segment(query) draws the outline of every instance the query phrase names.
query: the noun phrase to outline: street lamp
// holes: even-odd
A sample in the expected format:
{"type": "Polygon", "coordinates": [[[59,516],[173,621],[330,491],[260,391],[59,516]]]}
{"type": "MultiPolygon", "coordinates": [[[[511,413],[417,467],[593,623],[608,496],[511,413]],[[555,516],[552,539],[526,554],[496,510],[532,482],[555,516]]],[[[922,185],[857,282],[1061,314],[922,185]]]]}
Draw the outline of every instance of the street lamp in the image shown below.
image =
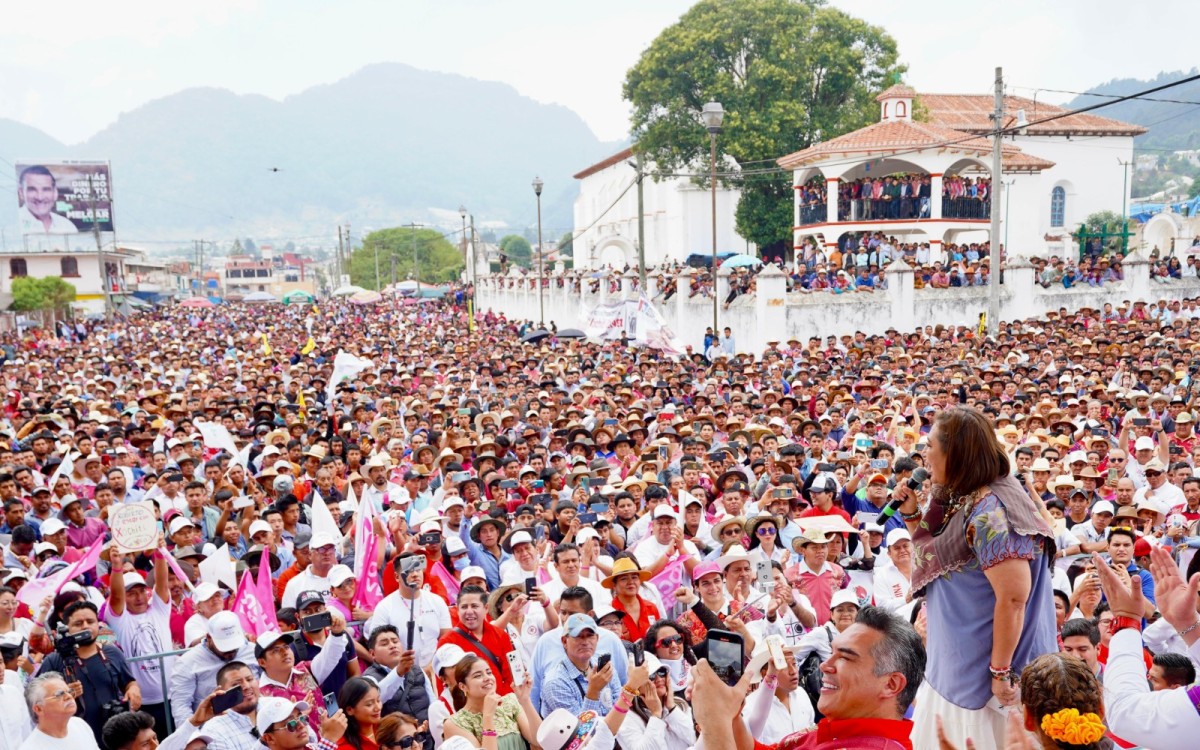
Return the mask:
{"type": "Polygon", "coordinates": [[[712,262],[711,269],[713,285],[713,330],[714,340],[719,343],[718,312],[719,303],[717,291],[717,214],[716,163],[717,153],[716,146],[717,136],[722,130],[722,125],[725,112],[721,104],[715,101],[706,103],[703,107],[701,114],[701,118],[710,136],[710,171],[712,222],[712,262]]]}
{"type": "Polygon", "coordinates": [[[463,247],[464,269],[464,279],[470,279],[470,268],[467,262],[468,247],[468,243],[466,225],[467,210],[465,206],[460,203],[459,211],[462,222],[462,237],[463,247]]]}
{"type": "Polygon", "coordinates": [[[537,226],[538,256],[538,286],[539,308],[539,324],[541,328],[545,328],[544,321],[543,276],[542,232],[541,223],[540,198],[544,184],[540,177],[535,176],[532,186],[537,197],[537,226]]]}

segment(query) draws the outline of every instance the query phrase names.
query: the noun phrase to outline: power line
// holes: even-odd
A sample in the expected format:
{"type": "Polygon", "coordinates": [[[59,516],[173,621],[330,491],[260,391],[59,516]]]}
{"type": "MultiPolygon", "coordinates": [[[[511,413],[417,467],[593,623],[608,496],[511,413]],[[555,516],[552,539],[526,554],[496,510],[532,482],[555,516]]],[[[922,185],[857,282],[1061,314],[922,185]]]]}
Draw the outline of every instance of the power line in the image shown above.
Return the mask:
{"type": "MultiPolygon", "coordinates": [[[[1078,96],[1086,96],[1110,98],[1114,99],[1121,98],[1121,95],[1092,92],[1082,92],[1038,87],[1020,86],[1013,85],[1011,88],[1029,90],[1035,92],[1043,92],[1067,94],[1078,96]]],[[[1200,101],[1196,101],[1169,99],[1150,97],[1136,95],[1131,98],[1143,101],[1189,105],[1200,105],[1200,101]]]]}

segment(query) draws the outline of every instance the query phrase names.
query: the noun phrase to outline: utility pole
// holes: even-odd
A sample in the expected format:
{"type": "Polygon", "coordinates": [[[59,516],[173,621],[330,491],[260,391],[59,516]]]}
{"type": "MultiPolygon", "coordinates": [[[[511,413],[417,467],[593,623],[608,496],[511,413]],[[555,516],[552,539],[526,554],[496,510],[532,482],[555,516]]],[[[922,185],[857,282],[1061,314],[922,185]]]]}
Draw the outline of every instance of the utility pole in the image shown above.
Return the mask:
{"type": "Polygon", "coordinates": [[[343,271],[343,238],[341,224],[337,226],[338,243],[335,258],[335,277],[331,285],[330,293],[341,286],[341,278],[343,271]]]}
{"type": "Polygon", "coordinates": [[[638,245],[639,287],[641,294],[645,294],[647,289],[644,220],[645,213],[644,208],[644,202],[643,183],[645,175],[643,169],[643,157],[640,149],[635,152],[637,176],[638,228],[638,245]]]}
{"type": "Polygon", "coordinates": [[[420,288],[420,282],[418,256],[418,248],[416,230],[424,226],[411,221],[406,227],[410,228],[412,242],[413,258],[413,275],[417,285],[417,298],[421,297],[420,288]]]}
{"type": "Polygon", "coordinates": [[[380,276],[379,264],[378,241],[372,241],[372,247],[374,258],[375,273],[376,291],[382,292],[380,276]]]}
{"type": "Polygon", "coordinates": [[[472,213],[470,219],[471,255],[471,273],[470,277],[472,282],[473,288],[477,283],[477,263],[478,255],[477,238],[474,226],[474,218],[472,213]]]}
{"type": "MultiPolygon", "coordinates": [[[[99,267],[100,267],[105,303],[105,316],[106,322],[111,322],[113,305],[111,291],[111,285],[108,274],[108,266],[102,246],[98,219],[96,211],[96,195],[93,183],[93,174],[89,171],[88,182],[92,228],[97,250],[99,267]]],[[[114,267],[114,278],[116,269],[114,267]]]]}
{"type": "Polygon", "coordinates": [[[999,209],[1003,185],[1001,149],[1004,126],[1004,91],[1003,72],[1001,67],[997,67],[995,71],[994,112],[991,117],[993,121],[993,139],[990,222],[991,266],[989,276],[989,297],[987,331],[990,336],[998,336],[1000,311],[1000,284],[1002,272],[1002,262],[1000,242],[1000,214],[999,209]]]}

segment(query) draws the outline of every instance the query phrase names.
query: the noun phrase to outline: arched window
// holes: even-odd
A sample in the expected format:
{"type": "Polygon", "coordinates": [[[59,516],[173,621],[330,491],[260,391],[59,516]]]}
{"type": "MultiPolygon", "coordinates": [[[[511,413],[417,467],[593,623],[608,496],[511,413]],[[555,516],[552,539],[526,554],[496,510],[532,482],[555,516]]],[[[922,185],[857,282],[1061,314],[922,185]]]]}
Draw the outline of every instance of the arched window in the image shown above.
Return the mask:
{"type": "Polygon", "coordinates": [[[74,257],[66,256],[61,259],[61,277],[79,277],[78,260],[74,257]]]}
{"type": "Polygon", "coordinates": [[[15,278],[25,277],[28,275],[27,264],[26,260],[22,258],[12,258],[10,261],[10,277],[15,278]]]}
{"type": "Polygon", "coordinates": [[[1051,219],[1050,223],[1051,227],[1063,227],[1065,222],[1065,210],[1066,196],[1065,189],[1061,186],[1057,186],[1053,188],[1051,196],[1051,219]]]}
{"type": "Polygon", "coordinates": [[[883,120],[887,120],[889,116],[889,103],[885,101],[883,105],[883,120]]]}
{"type": "Polygon", "coordinates": [[[907,114],[907,109],[906,105],[904,101],[897,102],[896,110],[896,114],[897,118],[904,118],[907,114]]]}

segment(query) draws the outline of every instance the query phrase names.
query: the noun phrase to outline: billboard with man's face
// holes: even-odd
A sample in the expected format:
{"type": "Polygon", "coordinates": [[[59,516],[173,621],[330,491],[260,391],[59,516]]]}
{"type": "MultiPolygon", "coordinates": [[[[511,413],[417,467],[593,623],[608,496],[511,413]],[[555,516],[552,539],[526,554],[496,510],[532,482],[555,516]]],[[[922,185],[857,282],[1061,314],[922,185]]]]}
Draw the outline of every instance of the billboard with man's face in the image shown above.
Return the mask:
{"type": "Polygon", "coordinates": [[[26,160],[16,164],[18,200],[18,225],[22,235],[53,234],[73,234],[93,231],[93,208],[100,232],[112,232],[114,228],[109,163],[100,161],[66,161],[38,162],[26,160]]]}

